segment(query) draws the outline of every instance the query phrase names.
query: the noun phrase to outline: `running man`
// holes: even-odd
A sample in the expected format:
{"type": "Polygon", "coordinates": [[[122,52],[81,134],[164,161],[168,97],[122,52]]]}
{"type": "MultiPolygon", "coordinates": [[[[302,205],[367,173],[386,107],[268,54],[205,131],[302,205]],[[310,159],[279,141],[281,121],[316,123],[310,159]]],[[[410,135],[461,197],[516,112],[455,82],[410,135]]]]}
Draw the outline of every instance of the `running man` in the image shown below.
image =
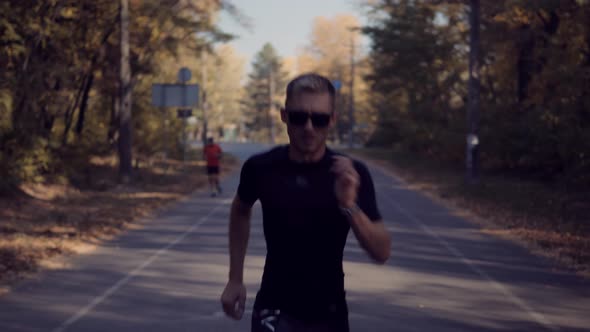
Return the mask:
{"type": "Polygon", "coordinates": [[[229,280],[221,297],[222,306],[226,314],[233,319],[241,319],[245,311],[246,291],[243,278],[245,257],[249,236],[252,205],[260,199],[263,212],[263,225],[267,248],[267,254],[261,286],[254,304],[251,325],[251,332],[348,332],[348,310],[345,298],[343,265],[343,251],[350,228],[361,246],[376,263],[384,264],[390,256],[391,238],[378,210],[372,178],[366,166],[362,163],[328,149],[325,144],[328,133],[335,122],[335,89],[327,78],[313,73],[296,77],[287,87],[285,109],[281,110],[282,121],[287,125],[289,144],[252,157],[242,167],[238,190],[231,207],[229,238],[230,261],[229,280]]]}

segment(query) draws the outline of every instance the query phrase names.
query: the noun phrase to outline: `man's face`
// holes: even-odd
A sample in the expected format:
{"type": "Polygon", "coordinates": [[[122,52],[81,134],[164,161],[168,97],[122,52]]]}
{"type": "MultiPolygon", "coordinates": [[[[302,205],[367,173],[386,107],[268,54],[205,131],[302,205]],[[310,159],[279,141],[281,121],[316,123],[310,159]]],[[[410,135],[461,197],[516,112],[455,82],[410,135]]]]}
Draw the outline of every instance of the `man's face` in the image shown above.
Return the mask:
{"type": "Polygon", "coordinates": [[[291,144],[298,150],[303,153],[312,153],[316,152],[322,148],[326,141],[329,130],[333,127],[335,120],[335,116],[332,107],[332,101],[329,93],[308,93],[304,92],[296,95],[281,113],[282,121],[286,123],[291,144]]]}

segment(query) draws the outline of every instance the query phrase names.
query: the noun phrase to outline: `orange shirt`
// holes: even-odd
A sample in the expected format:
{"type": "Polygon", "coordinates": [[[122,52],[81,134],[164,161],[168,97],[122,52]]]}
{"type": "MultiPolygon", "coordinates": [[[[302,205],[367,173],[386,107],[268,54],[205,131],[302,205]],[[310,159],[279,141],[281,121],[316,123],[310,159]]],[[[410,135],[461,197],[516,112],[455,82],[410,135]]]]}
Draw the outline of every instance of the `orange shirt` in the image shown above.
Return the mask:
{"type": "Polygon", "coordinates": [[[203,151],[207,161],[207,166],[219,166],[219,161],[222,151],[218,144],[207,144],[204,149],[204,151],[203,151]]]}

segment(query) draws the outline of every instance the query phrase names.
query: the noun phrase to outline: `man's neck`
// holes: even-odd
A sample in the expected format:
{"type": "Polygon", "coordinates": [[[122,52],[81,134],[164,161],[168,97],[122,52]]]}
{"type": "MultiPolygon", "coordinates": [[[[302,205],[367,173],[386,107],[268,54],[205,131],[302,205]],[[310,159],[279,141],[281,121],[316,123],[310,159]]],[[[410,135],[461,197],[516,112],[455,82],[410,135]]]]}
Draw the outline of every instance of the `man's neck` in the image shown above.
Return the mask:
{"type": "Polygon", "coordinates": [[[293,145],[289,145],[289,159],[296,162],[303,163],[309,163],[316,162],[322,159],[326,151],[326,146],[324,145],[318,150],[312,153],[303,153],[294,148],[293,145]]]}

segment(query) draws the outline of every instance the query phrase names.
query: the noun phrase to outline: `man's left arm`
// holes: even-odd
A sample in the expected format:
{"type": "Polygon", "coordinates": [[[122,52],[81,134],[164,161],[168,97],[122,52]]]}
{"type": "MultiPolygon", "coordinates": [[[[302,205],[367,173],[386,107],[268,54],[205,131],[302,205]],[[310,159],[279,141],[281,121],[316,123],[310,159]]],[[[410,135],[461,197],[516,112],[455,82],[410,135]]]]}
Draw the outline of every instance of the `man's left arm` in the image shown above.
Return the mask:
{"type": "Polygon", "coordinates": [[[342,212],[347,216],[354,234],[361,245],[373,260],[383,265],[390,258],[391,247],[391,238],[390,234],[381,218],[380,214],[377,207],[374,186],[368,170],[364,167],[355,168],[352,160],[348,158],[337,156],[332,170],[336,175],[335,191],[342,212]]]}
{"type": "Polygon", "coordinates": [[[383,221],[381,220],[375,221],[371,221],[365,213],[358,207],[357,210],[350,213],[348,219],[355,235],[361,246],[369,255],[373,259],[380,264],[384,264],[390,257],[391,243],[391,237],[383,221]]]}

